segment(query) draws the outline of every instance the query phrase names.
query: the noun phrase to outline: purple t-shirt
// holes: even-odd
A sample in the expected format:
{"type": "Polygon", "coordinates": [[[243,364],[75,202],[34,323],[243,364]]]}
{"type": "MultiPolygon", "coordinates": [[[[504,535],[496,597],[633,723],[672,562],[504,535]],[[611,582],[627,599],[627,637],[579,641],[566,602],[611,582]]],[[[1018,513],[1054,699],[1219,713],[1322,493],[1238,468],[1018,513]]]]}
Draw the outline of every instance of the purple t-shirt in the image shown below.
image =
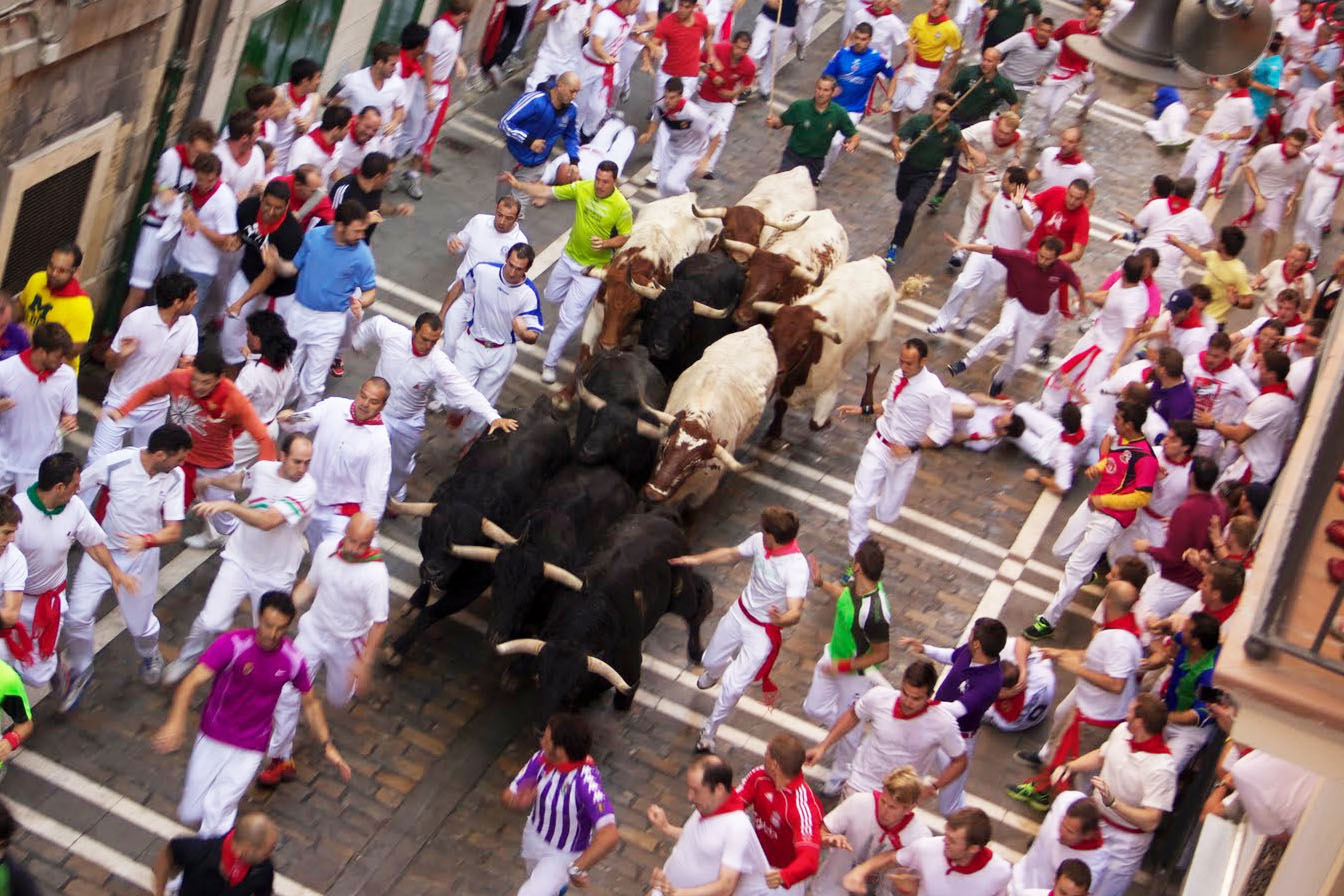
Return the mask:
{"type": "Polygon", "coordinates": [[[30,340],[27,332],[19,322],[12,322],[0,331],[0,361],[22,352],[30,346],[30,340]]]}
{"type": "Polygon", "coordinates": [[[1002,687],[1003,673],[1001,663],[995,662],[973,666],[969,643],[953,650],[951,668],[933,698],[942,703],[960,702],[966,711],[957,721],[961,731],[968,735],[977,731],[985,712],[993,703],[1002,687]]]}
{"type": "Polygon", "coordinates": [[[263,751],[268,747],[276,704],[284,686],[292,683],[300,692],[307,693],[312,685],[303,655],[289,638],[283,638],[278,649],[267,651],[257,646],[255,629],[230,631],[216,639],[202,655],[200,662],[216,673],[201,716],[200,732],[213,739],[246,750],[263,751]]]}
{"type": "Polygon", "coordinates": [[[566,852],[581,852],[588,847],[594,830],[616,822],[613,808],[602,787],[600,772],[591,759],[552,766],[538,750],[510,784],[510,790],[516,793],[535,785],[536,793],[529,821],[535,831],[551,846],[566,852]]]}

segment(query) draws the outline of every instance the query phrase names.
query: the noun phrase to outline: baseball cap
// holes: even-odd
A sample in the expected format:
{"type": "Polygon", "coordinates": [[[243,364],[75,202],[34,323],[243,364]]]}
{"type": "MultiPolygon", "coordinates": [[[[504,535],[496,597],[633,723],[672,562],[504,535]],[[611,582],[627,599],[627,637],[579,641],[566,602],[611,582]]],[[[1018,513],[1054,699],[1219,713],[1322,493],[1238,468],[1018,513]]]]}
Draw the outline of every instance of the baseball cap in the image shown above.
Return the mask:
{"type": "Polygon", "coordinates": [[[1184,289],[1178,289],[1171,294],[1165,306],[1168,311],[1175,313],[1187,310],[1193,307],[1194,302],[1192,293],[1188,290],[1184,289]]]}

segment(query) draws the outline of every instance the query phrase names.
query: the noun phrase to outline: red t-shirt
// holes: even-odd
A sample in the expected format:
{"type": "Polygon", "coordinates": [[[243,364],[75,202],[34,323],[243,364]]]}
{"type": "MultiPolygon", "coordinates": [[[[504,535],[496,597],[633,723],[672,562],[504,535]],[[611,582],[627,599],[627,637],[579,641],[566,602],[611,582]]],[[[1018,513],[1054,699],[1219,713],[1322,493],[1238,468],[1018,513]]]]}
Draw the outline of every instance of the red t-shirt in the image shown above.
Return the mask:
{"type": "Polygon", "coordinates": [[[789,887],[815,874],[819,866],[822,820],[820,805],[800,774],[783,789],[778,789],[762,765],[747,774],[737,793],[750,809],[758,839],[771,866],[780,870],[785,887],[789,887]]]}
{"type": "Polygon", "coordinates": [[[1072,72],[1085,71],[1089,69],[1090,61],[1070,48],[1066,42],[1066,38],[1073,35],[1096,35],[1100,33],[1100,29],[1087,30],[1082,19],[1075,19],[1067,21],[1054,32],[1053,39],[1061,43],[1061,47],[1057,60],[1058,67],[1072,72]]]}
{"type": "Polygon", "coordinates": [[[260,460],[276,460],[275,447],[266,427],[258,417],[245,395],[228,378],[221,379],[210,395],[203,399],[196,396],[190,389],[191,369],[180,369],[172,372],[139,388],[119,409],[124,415],[152,399],[167,396],[170,401],[167,420],[183,427],[191,435],[193,443],[185,462],[204,469],[217,469],[230,466],[234,463],[233,441],[239,433],[246,431],[258,442],[260,460]]]}
{"type": "Polygon", "coordinates": [[[712,66],[707,69],[699,91],[700,98],[707,102],[716,103],[723,103],[731,101],[729,94],[741,84],[751,84],[756,74],[756,63],[746,54],[736,65],[732,61],[732,44],[726,40],[715,44],[713,49],[714,55],[722,65],[722,69],[716,71],[712,66]]]}
{"type": "Polygon", "coordinates": [[[1068,210],[1066,201],[1068,187],[1056,186],[1035,195],[1032,200],[1041,213],[1041,219],[1028,241],[1027,249],[1034,252],[1045,238],[1052,236],[1059,237],[1064,244],[1063,254],[1071,250],[1075,243],[1085,245],[1089,242],[1090,216],[1086,205],[1082,204],[1076,210],[1068,210]]]}
{"type": "Polygon", "coordinates": [[[702,12],[696,11],[690,24],[684,26],[674,13],[670,13],[661,19],[654,32],[654,36],[663,41],[666,54],[661,66],[662,70],[670,75],[684,78],[698,76],[704,39],[711,30],[706,16],[702,12]]]}

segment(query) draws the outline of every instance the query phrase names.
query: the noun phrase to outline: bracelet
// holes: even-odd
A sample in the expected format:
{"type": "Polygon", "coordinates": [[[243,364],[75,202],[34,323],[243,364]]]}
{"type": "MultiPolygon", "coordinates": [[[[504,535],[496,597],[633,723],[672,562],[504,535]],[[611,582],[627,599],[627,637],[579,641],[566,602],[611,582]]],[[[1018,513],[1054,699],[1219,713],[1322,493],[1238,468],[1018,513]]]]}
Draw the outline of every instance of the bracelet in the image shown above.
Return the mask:
{"type": "Polygon", "coordinates": [[[147,549],[160,546],[159,543],[153,534],[145,534],[141,536],[144,542],[144,548],[147,549]]]}
{"type": "Polygon", "coordinates": [[[22,741],[18,734],[13,731],[11,731],[4,734],[3,739],[11,747],[11,752],[16,751],[20,748],[22,741]]]}
{"type": "Polygon", "coordinates": [[[853,664],[851,660],[848,659],[839,661],[836,665],[837,670],[842,673],[849,673],[853,671],[853,664]]]}
{"type": "Polygon", "coordinates": [[[861,411],[864,416],[872,416],[874,412],[874,406],[871,404],[866,404],[861,406],[861,411]]]}

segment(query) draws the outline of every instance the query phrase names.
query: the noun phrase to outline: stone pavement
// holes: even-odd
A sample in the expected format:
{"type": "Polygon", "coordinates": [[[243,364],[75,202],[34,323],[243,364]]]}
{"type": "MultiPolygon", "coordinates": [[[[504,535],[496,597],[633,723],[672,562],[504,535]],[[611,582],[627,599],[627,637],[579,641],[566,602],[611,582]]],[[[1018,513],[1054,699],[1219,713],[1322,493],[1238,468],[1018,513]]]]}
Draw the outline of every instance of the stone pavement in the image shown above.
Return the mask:
{"type": "MultiPolygon", "coordinates": [[[[299,737],[300,781],[270,793],[254,789],[243,804],[271,812],[283,831],[276,864],[289,880],[280,893],[511,893],[524,877],[516,851],[523,818],[501,807],[497,794],[535,748],[536,711],[529,694],[503,694],[496,685],[501,666],[481,642],[479,606],[441,624],[411,650],[401,670],[379,670],[374,687],[348,712],[331,713],[334,735],[356,772],[347,785],[324,768],[311,738],[299,737]]],[[[97,676],[79,711],[62,720],[47,701],[37,707],[37,734],[0,789],[28,828],[12,846],[53,892],[135,893],[165,836],[172,836],[186,754],[156,755],[147,740],[166,714],[168,694],[144,689],[134,677],[134,654],[109,601],[97,676]]],[[[1057,584],[1059,564],[1047,550],[1084,488],[1060,502],[1020,479],[1024,460],[1009,448],[982,454],[953,448],[926,454],[901,521],[877,530],[889,553],[885,578],[895,617],[893,634],[953,645],[976,614],[994,612],[1016,631],[1036,612],[1057,584]]],[[[682,623],[673,620],[647,639],[643,681],[633,709],[618,715],[604,701],[587,712],[596,732],[594,753],[621,823],[622,845],[593,875],[593,893],[638,893],[668,849],[644,818],[649,803],[658,802],[676,819],[689,813],[682,776],[712,694],[695,690],[682,623]]],[[[435,310],[457,264],[443,243],[471,215],[490,208],[498,134],[493,125],[521,86],[520,74],[502,91],[485,96],[447,123],[436,160],[444,172],[427,180],[415,218],[390,220],[379,228],[374,247],[383,281],[375,309],[408,324],[421,310],[435,310]]],[[[830,571],[842,564],[849,484],[870,423],[855,419],[812,434],[796,410],[786,424],[787,449],[763,453],[749,474],[728,479],[695,518],[690,537],[698,548],[735,543],[755,528],[760,506],[781,502],[800,509],[804,545],[830,571]]],[[[1137,211],[1153,171],[1175,172],[1180,158],[1161,158],[1138,129],[1139,99],[1111,85],[1088,130],[1087,152],[1102,173],[1093,242],[1080,268],[1087,282],[1099,281],[1128,251],[1105,239],[1118,228],[1117,210],[1137,211]]],[[[763,741],[783,730],[814,740],[818,730],[800,714],[813,662],[830,629],[830,607],[813,599],[801,625],[789,631],[776,674],[782,689],[778,706],[767,710],[752,691],[720,734],[721,752],[742,772],[759,762],[763,741]]],[[[858,153],[842,158],[819,194],[820,205],[833,208],[850,232],[851,258],[884,251],[895,214],[892,162],[883,142],[888,126],[877,120],[858,153]]],[[[968,792],[995,817],[996,848],[1011,856],[1025,850],[1038,822],[1001,794],[1003,783],[1021,777],[1010,753],[1044,735],[1043,730],[1019,736],[983,733],[968,792]]],[[[922,216],[896,276],[932,273],[933,288],[897,311],[897,337],[921,335],[949,287],[941,231],[956,229],[968,181],[939,216],[922,216]]],[[[728,204],[774,167],[785,140],[760,126],[765,107],[758,102],[741,107],[716,181],[701,182],[702,204],[728,204]]],[[[160,613],[165,646],[179,645],[218,565],[213,555],[167,547],[160,613]]],[[[838,9],[827,7],[807,62],[787,60],[775,92],[779,100],[805,96],[837,37],[838,9]]],[[[416,525],[391,519],[382,532],[398,605],[416,582],[416,525]]],[[[451,468],[458,444],[432,422],[410,494],[424,498],[451,468]]],[[[530,212],[523,225],[538,250],[562,237],[571,213],[562,206],[530,212]]],[[[500,403],[525,404],[539,394],[539,356],[524,351],[500,403]]],[[[710,570],[721,612],[745,582],[745,567],[710,570]]],[[[640,205],[656,196],[640,184],[649,150],[641,146],[628,166],[626,192],[640,205]]],[[[332,392],[352,395],[374,359],[353,357],[332,392]]],[[[940,372],[966,343],[946,337],[931,339],[933,369],[940,372]]],[[[1083,608],[1067,617],[1058,640],[1079,645],[1088,637],[1083,608]]],[[[1040,386],[1041,370],[1020,372],[1010,391],[1027,398],[1040,386]]],[[[636,75],[634,100],[624,106],[632,123],[648,98],[649,79],[636,75]]],[[[961,377],[960,389],[984,388],[992,363],[961,377]]],[[[896,651],[882,673],[896,681],[909,656],[896,651]]],[[[895,341],[883,355],[882,383],[895,367],[895,341]]],[[[856,362],[846,400],[855,400],[863,377],[856,362]]],[[[93,420],[85,413],[75,446],[85,446],[93,420]]],[[[986,313],[972,335],[994,322],[986,313]]],[[[394,617],[391,636],[406,623],[394,617]]]]}

